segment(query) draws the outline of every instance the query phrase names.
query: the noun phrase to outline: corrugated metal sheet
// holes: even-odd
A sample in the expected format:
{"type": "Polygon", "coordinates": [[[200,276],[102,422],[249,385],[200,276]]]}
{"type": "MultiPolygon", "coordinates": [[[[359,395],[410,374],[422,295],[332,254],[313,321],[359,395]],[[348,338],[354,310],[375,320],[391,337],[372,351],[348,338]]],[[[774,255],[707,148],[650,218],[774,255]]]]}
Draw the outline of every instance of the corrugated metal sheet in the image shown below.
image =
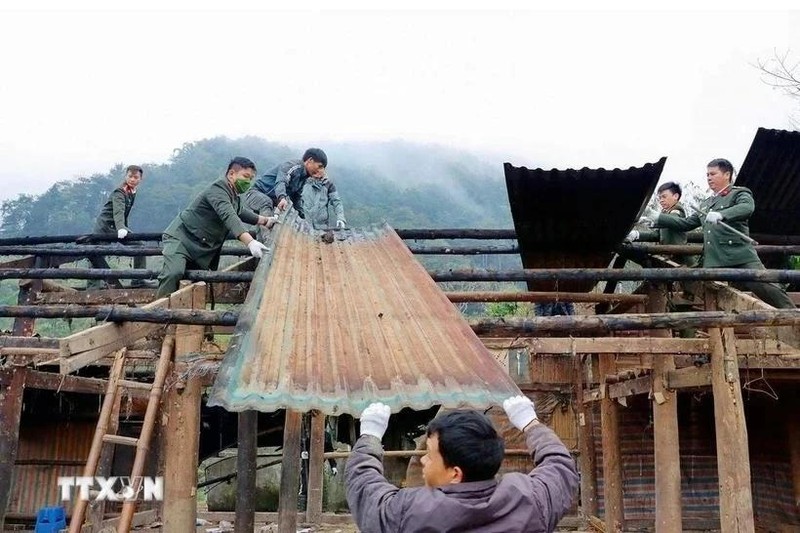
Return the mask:
{"type": "MultiPolygon", "coordinates": [[[[10,502],[7,509],[8,516],[33,517],[41,507],[62,505],[57,479],[60,476],[81,476],[88,455],[96,424],[90,420],[84,422],[65,422],[35,425],[23,425],[20,429],[20,434],[17,461],[36,460],[42,461],[57,460],[80,461],[81,465],[17,465],[14,470],[10,502]]],[[[71,508],[68,504],[64,509],[71,513],[71,508]]]]}
{"type": "MultiPolygon", "coordinates": [[[[504,164],[507,191],[524,268],[602,268],[608,266],[613,254],[613,250],[623,239],[652,195],[667,159],[662,157],[658,162],[627,170],[615,169],[546,170],[515,167],[509,163],[504,164]]],[[[550,282],[532,282],[527,285],[531,291],[553,290],[574,291],[589,291],[595,284],[591,282],[562,283],[557,286],[550,282]]]]}
{"type": "Polygon", "coordinates": [[[759,128],[735,181],[736,185],[745,186],[752,190],[757,208],[749,220],[750,232],[755,234],[776,235],[800,235],[800,132],[767,129],[759,128]]]}
{"type": "Polygon", "coordinates": [[[493,357],[393,230],[387,226],[344,232],[345,238],[328,244],[321,241],[321,234],[298,220],[279,227],[273,254],[261,260],[233,338],[213,388],[209,403],[234,411],[252,409],[269,412],[285,407],[305,411],[317,409],[329,414],[359,414],[370,402],[383,401],[395,412],[406,406],[422,410],[438,403],[449,407],[470,406],[482,409],[520,392],[506,371],[493,357]]]}

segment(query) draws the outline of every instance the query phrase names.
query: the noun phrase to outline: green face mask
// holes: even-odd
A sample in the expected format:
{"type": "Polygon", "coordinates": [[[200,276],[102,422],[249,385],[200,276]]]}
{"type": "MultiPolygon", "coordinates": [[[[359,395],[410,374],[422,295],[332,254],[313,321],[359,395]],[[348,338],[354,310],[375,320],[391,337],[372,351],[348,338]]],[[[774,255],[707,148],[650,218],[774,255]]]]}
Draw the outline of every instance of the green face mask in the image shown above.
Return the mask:
{"type": "Polygon", "coordinates": [[[240,178],[235,180],[234,187],[238,194],[242,194],[246,192],[251,186],[252,180],[248,180],[240,178]]]}

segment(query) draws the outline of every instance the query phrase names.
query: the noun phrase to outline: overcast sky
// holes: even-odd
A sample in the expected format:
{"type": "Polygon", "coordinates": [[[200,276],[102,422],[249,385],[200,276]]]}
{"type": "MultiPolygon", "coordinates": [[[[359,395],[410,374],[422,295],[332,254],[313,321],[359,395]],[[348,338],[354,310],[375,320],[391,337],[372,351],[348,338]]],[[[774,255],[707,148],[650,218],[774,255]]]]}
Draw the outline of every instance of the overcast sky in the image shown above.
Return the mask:
{"type": "Polygon", "coordinates": [[[291,144],[397,139],[459,147],[484,154],[493,161],[546,167],[629,167],[669,156],[664,179],[702,179],[708,159],[726,157],[739,167],[758,127],[786,128],[799,103],[764,85],[752,63],[790,49],[800,53],[800,13],[785,11],[595,11],[475,10],[415,11],[321,10],[287,11],[206,9],[30,11],[0,10],[0,200],[21,192],[40,193],[57,180],[106,171],[115,163],[166,162],[174,148],[205,137],[254,135],[291,144]]]}

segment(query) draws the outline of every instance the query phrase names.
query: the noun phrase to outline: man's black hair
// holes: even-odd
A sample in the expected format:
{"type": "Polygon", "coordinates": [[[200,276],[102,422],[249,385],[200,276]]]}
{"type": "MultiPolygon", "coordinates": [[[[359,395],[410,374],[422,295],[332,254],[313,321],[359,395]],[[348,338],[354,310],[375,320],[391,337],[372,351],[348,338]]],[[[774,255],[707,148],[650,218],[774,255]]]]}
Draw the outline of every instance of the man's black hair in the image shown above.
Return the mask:
{"type": "Polygon", "coordinates": [[[681,186],[674,182],[667,182],[658,187],[657,192],[659,194],[664,191],[668,190],[674,194],[677,194],[679,197],[682,196],[682,191],[681,186]]]}
{"type": "Polygon", "coordinates": [[[462,470],[464,482],[491,480],[500,468],[504,455],[504,440],[499,436],[488,418],[483,414],[469,410],[460,410],[447,413],[432,420],[429,424],[427,430],[428,437],[436,435],[438,439],[438,447],[445,465],[451,468],[457,466],[462,470]]]}
{"type": "Polygon", "coordinates": [[[302,158],[303,162],[307,161],[310,158],[317,162],[322,164],[323,167],[327,167],[328,160],[326,154],[322,149],[316,148],[308,148],[305,152],[302,158]]]}
{"type": "Polygon", "coordinates": [[[129,165],[126,169],[126,175],[129,173],[133,174],[134,173],[138,173],[143,176],[143,170],[141,166],[135,165],[129,165]]]}
{"type": "Polygon", "coordinates": [[[249,159],[244,157],[239,156],[232,158],[229,164],[226,173],[233,169],[235,170],[240,169],[251,169],[256,173],[256,167],[254,163],[249,159]]]}
{"type": "Polygon", "coordinates": [[[711,161],[707,164],[707,168],[714,167],[718,167],[723,173],[728,172],[731,176],[732,181],[734,173],[734,168],[730,161],[726,159],[722,158],[718,158],[711,161]]]}

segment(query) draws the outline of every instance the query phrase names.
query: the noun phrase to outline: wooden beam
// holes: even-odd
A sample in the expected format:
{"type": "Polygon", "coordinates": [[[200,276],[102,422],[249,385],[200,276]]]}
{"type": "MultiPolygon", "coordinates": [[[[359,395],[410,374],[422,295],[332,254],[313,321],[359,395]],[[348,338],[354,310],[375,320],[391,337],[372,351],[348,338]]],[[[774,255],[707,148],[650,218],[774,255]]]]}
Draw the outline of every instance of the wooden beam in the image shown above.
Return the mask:
{"type": "Polygon", "coordinates": [[[320,524],[322,515],[323,505],[323,486],[324,452],[325,415],[317,411],[312,411],[311,416],[310,441],[310,450],[308,477],[307,522],[314,524],[320,524]]]}
{"type": "Polygon", "coordinates": [[[286,421],[284,425],[283,452],[281,471],[281,478],[278,507],[278,533],[295,533],[297,522],[297,505],[299,485],[299,469],[301,457],[300,441],[301,433],[302,413],[287,408],[286,413],[286,421]]]}
{"type": "MultiPolygon", "coordinates": [[[[164,531],[194,531],[196,522],[197,508],[197,470],[199,462],[199,444],[202,389],[200,377],[184,372],[187,368],[184,364],[176,364],[173,368],[173,376],[189,375],[185,380],[174,384],[168,389],[161,431],[162,431],[165,457],[164,498],[162,509],[163,527],[164,531]]],[[[183,326],[176,326],[175,358],[200,350],[202,346],[204,330],[202,326],[183,326]]],[[[188,295],[187,307],[198,308],[205,307],[205,287],[201,284],[193,284],[178,290],[188,295]]]]}
{"type": "MultiPolygon", "coordinates": [[[[710,328],[709,335],[712,350],[711,357],[712,386],[714,405],[718,469],[719,475],[720,521],[722,530],[727,532],[754,531],[754,524],[748,439],[735,345],[734,332],[729,328],[722,329],[710,328]]],[[[706,306],[713,309],[718,305],[713,293],[706,292],[706,306]]]]}
{"type": "Polygon", "coordinates": [[[676,389],[702,387],[711,386],[711,370],[709,366],[697,367],[691,367],[683,368],[678,370],[674,370],[667,373],[667,387],[670,389],[676,389]]]}
{"type": "Polygon", "coordinates": [[[23,368],[11,368],[9,369],[0,369],[0,375],[6,374],[8,384],[0,387],[0,531],[4,531],[6,512],[10,500],[14,469],[18,450],[19,430],[27,370],[23,368]]]}
{"type": "MultiPolygon", "coordinates": [[[[40,371],[29,369],[26,381],[26,386],[33,389],[48,390],[59,392],[69,392],[91,394],[104,394],[108,385],[108,381],[104,379],[65,375],[49,372],[40,371]]],[[[131,389],[124,389],[123,395],[133,398],[147,398],[149,392],[139,389],[133,388],[131,389]]]]}
{"type": "Polygon", "coordinates": [[[236,512],[235,533],[252,533],[254,528],[256,485],[256,468],[258,421],[258,411],[243,411],[238,414],[238,436],[237,459],[236,512]]]}
{"type": "MultiPolygon", "coordinates": [[[[625,529],[624,512],[623,483],[619,429],[619,406],[616,401],[606,395],[600,400],[604,493],[604,515],[607,531],[620,531],[625,529]]],[[[617,370],[614,355],[599,355],[599,373],[601,377],[611,374],[616,374],[617,370]]]]}
{"type": "MultiPolygon", "coordinates": [[[[92,363],[114,351],[132,343],[163,327],[163,324],[143,323],[108,323],[96,326],[61,339],[59,344],[62,358],[60,365],[61,373],[67,374],[92,363]]],[[[190,307],[192,300],[193,286],[190,285],[145,306],[140,309],[180,309],[190,307]]]]}
{"type": "MultiPolygon", "coordinates": [[[[653,411],[655,480],[655,527],[660,532],[682,533],[681,477],[679,441],[679,430],[677,406],[677,394],[666,387],[668,373],[675,370],[675,363],[672,354],[655,354],[653,358],[652,389],[653,395],[652,407],[653,411]]],[[[648,286],[648,295],[647,312],[665,312],[667,308],[667,288],[664,284],[652,285],[648,286]]],[[[671,332],[667,330],[653,330],[649,335],[671,338],[671,332]]]]}

